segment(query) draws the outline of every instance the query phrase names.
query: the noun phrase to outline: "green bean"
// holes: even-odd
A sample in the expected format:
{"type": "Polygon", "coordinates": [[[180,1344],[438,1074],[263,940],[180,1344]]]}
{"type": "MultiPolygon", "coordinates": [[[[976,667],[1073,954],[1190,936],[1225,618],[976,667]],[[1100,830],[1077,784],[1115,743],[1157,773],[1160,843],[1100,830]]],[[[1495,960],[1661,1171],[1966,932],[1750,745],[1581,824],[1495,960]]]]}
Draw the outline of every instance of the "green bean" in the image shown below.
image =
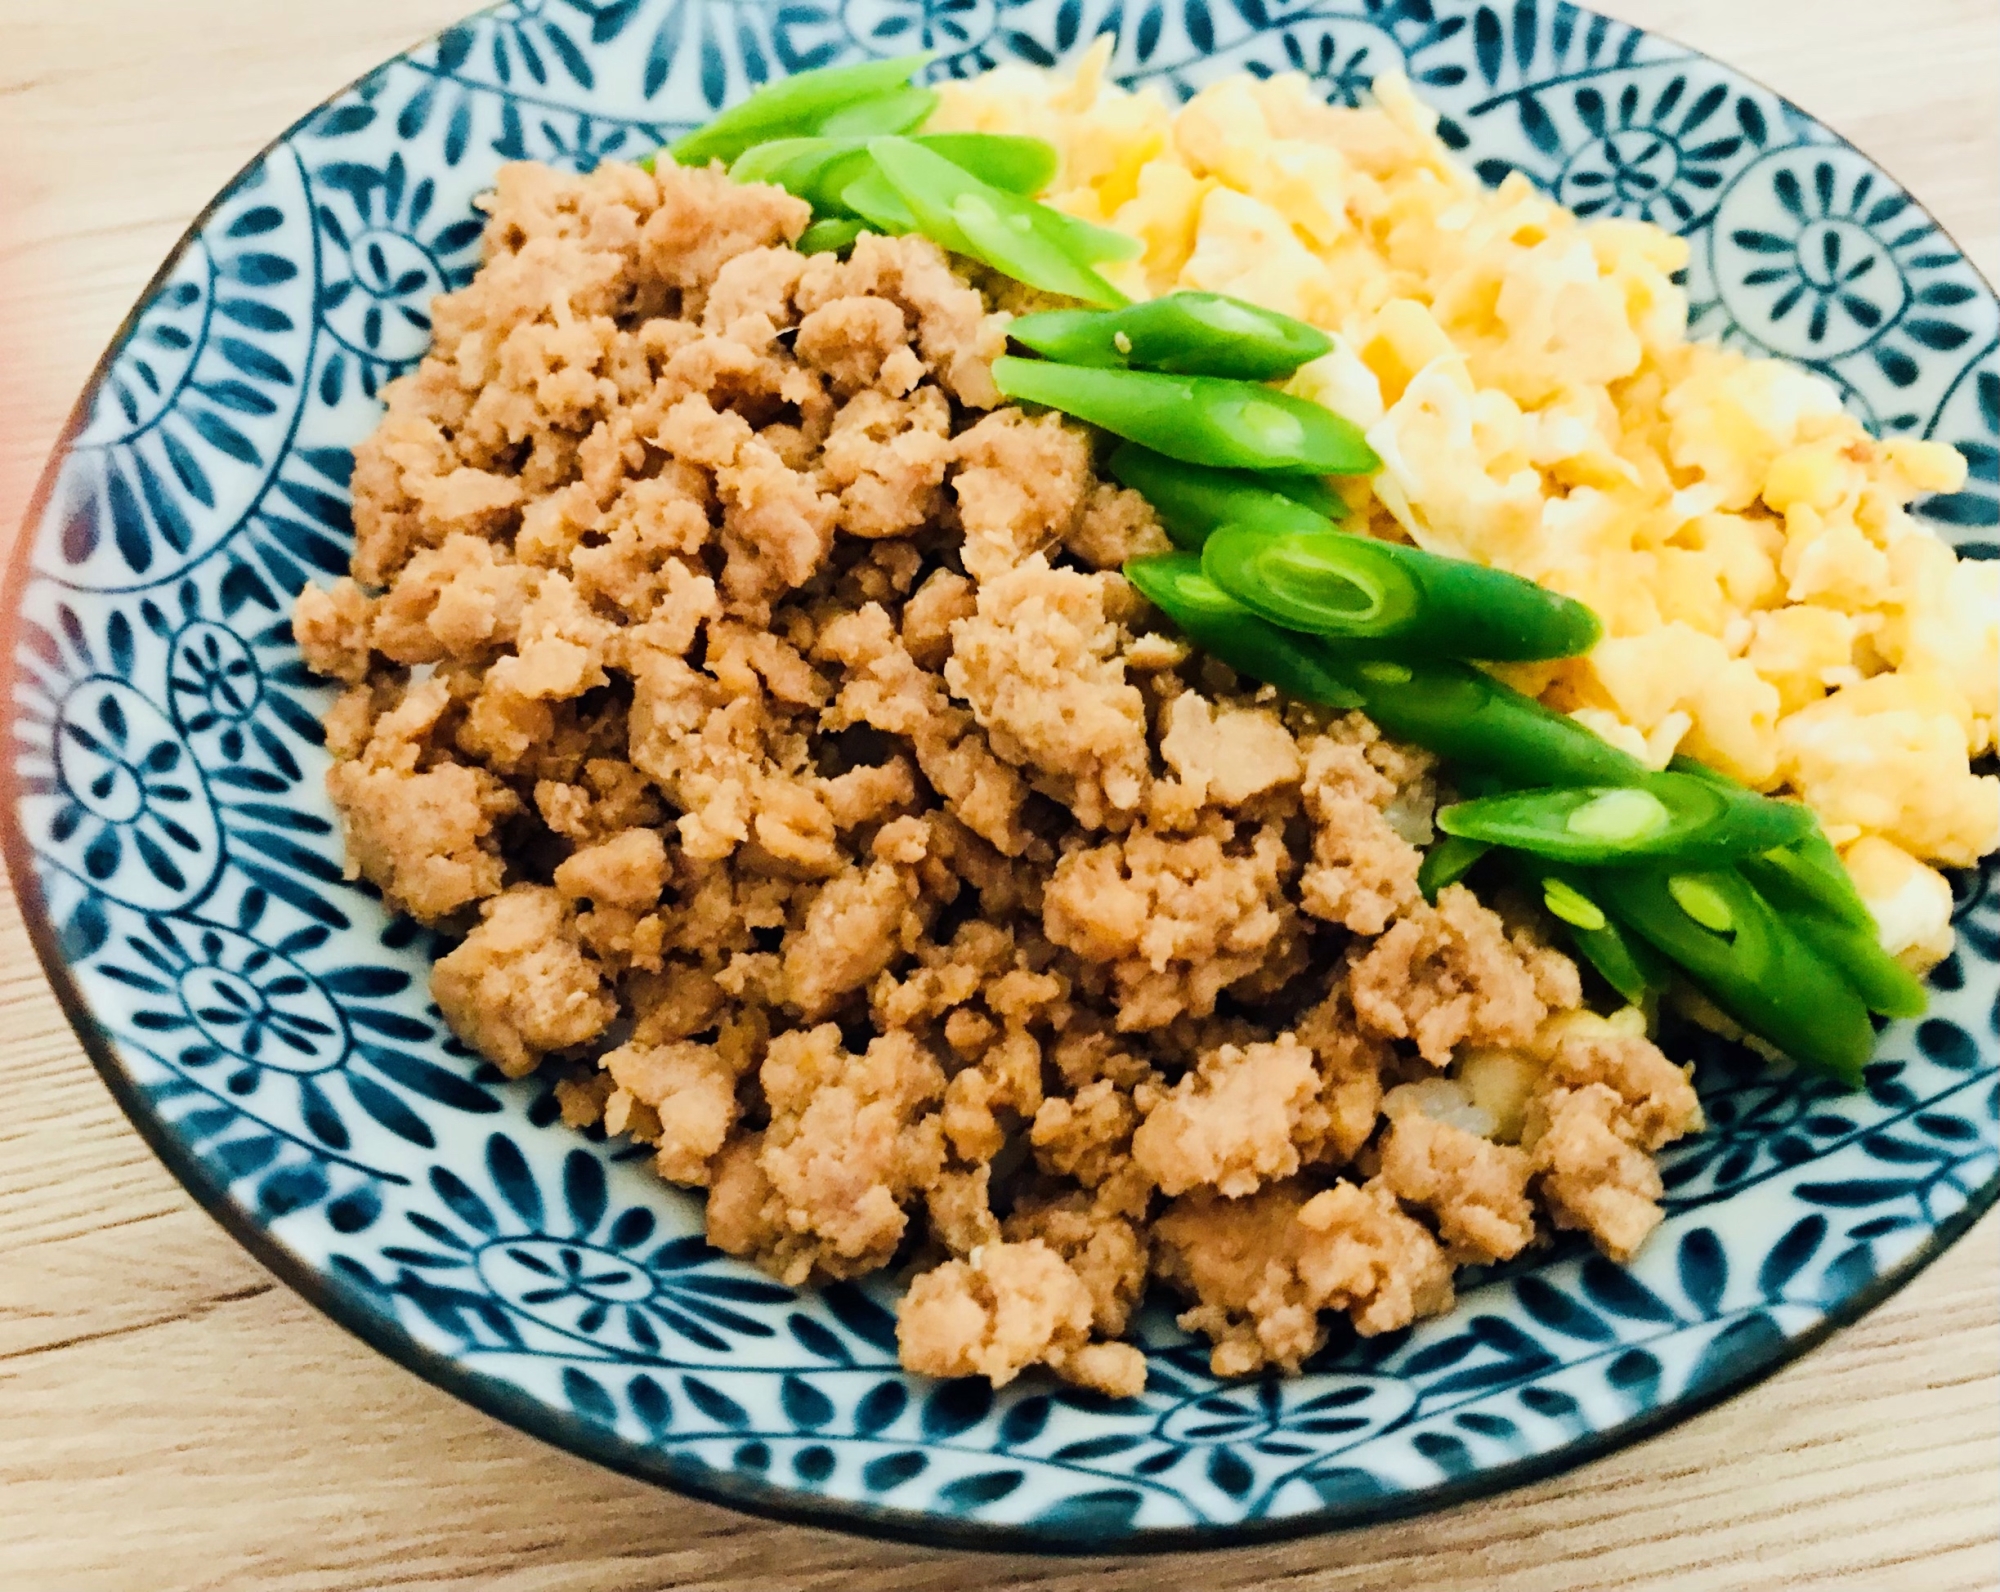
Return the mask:
{"type": "Polygon", "coordinates": [[[1607,920],[1601,928],[1587,928],[1565,923],[1565,932],[1574,948],[1627,1004],[1651,1013],[1670,982],[1670,966],[1645,942],[1627,935],[1618,925],[1607,920]]]}
{"type": "Polygon", "coordinates": [[[1426,901],[1435,904],[1438,894],[1442,889],[1463,879],[1493,848],[1485,843],[1444,835],[1425,851],[1418,875],[1419,888],[1426,901]]]}
{"type": "Polygon", "coordinates": [[[1560,922],[1576,951],[1628,1005],[1651,1013],[1672,980],[1672,966],[1655,949],[1613,923],[1590,897],[1559,880],[1543,880],[1542,903],[1560,922]],[[1589,912],[1577,912],[1579,903],[1589,912]]]}
{"type": "MultiPolygon", "coordinates": [[[[1133,259],[1143,254],[1145,246],[1142,240],[1131,234],[1100,226],[1050,206],[1044,206],[1036,221],[1077,258],[1092,264],[1133,259]]],[[[1122,295],[1116,302],[1123,304],[1125,300],[1122,295]]]]}
{"type": "MultiPolygon", "coordinates": [[[[1366,567],[1364,573],[1391,587],[1407,605],[1417,581],[1426,600],[1441,592],[1444,610],[1419,623],[1419,635],[1403,635],[1411,616],[1405,611],[1402,624],[1371,627],[1346,621],[1338,631],[1312,613],[1302,626],[1299,611],[1262,601],[1264,582],[1237,587],[1225,569],[1209,572],[1248,605],[1280,625],[1346,635],[1394,634],[1416,646],[1428,641],[1447,654],[1514,658],[1541,655],[1541,646],[1573,646],[1598,629],[1589,609],[1512,575],[1390,544],[1347,537],[1335,553],[1366,567]],[[1471,652],[1474,642],[1491,650],[1484,654],[1471,652]],[[1540,644],[1531,632],[1540,626],[1540,644]]],[[[1197,550],[1225,523],[1254,527],[1259,536],[1238,538],[1235,551],[1244,559],[1262,560],[1265,546],[1325,548],[1325,541],[1285,542],[1282,534],[1333,535],[1331,523],[1274,484],[1310,478],[1261,477],[1191,465],[1127,443],[1113,453],[1109,466],[1115,477],[1148,497],[1177,546],[1197,550]]],[[[1330,506],[1340,501],[1318,481],[1311,496],[1330,506]]],[[[1343,580],[1334,588],[1338,596],[1363,594],[1353,582],[1343,580]]]]}
{"type": "Polygon", "coordinates": [[[849,249],[865,228],[865,223],[857,219],[846,217],[830,217],[812,223],[801,236],[795,248],[802,254],[839,253],[849,249]]]}
{"type": "Polygon", "coordinates": [[[1216,378],[1076,367],[1003,355],[992,367],[1001,393],[1056,409],[1174,459],[1217,467],[1316,476],[1373,472],[1381,463],[1356,427],[1317,404],[1256,384],[1216,378]]]}
{"type": "MultiPolygon", "coordinates": [[[[845,208],[842,191],[873,168],[865,137],[776,139],[748,149],[729,169],[733,180],[777,185],[812,204],[818,216],[839,215],[845,208]]],[[[1028,196],[1041,190],[1055,170],[1057,158],[1054,148],[1040,139],[976,133],[922,135],[914,140],[997,187],[1028,196]]]]}
{"type": "Polygon", "coordinates": [[[1876,919],[1860,896],[1838,853],[1817,826],[1794,844],[1741,860],[1740,868],[1786,916],[1788,921],[1822,956],[1845,973],[1871,1011],[1897,1018],[1919,1018],[1929,1006],[1925,984],[1884,949],[1876,919]]]}
{"type": "Polygon", "coordinates": [[[1320,528],[1346,513],[1345,505],[1320,479],[1306,476],[1260,476],[1246,472],[1218,470],[1173,459],[1126,441],[1111,454],[1107,467],[1116,480],[1147,498],[1176,546],[1197,552],[1210,533],[1229,522],[1295,523],[1301,528],[1320,528]]]}
{"type": "Polygon", "coordinates": [[[1517,857],[1515,867],[1520,878],[1538,892],[1546,909],[1560,922],[1575,949],[1623,1000],[1650,1012],[1671,981],[1671,966],[1649,943],[1627,933],[1607,915],[1597,898],[1602,886],[1591,876],[1562,868],[1540,859],[1517,857]]]}
{"type": "Polygon", "coordinates": [[[1558,714],[1472,666],[1445,659],[1357,657],[1330,643],[1326,654],[1339,674],[1363,696],[1363,709],[1387,735],[1428,749],[1476,775],[1492,775],[1519,787],[1639,784],[1650,774],[1645,765],[1566,716],[1558,714]]]}
{"type": "MultiPolygon", "coordinates": [[[[1036,225],[1048,229],[1048,235],[1081,260],[1098,267],[1108,260],[1134,260],[1146,251],[1146,244],[1128,232],[1122,232],[1113,226],[1102,226],[1045,203],[1040,214],[1036,214],[1036,225]]],[[[1124,305],[1124,293],[1115,301],[1124,305]]]]}
{"type": "Polygon", "coordinates": [[[1812,827],[1812,814],[1800,804],[1771,801],[1748,791],[1730,792],[1684,774],[1656,773],[1637,785],[1532,790],[1459,803],[1441,810],[1436,822],[1447,833],[1582,866],[1638,860],[1696,865],[1720,864],[1793,842],[1812,827]]]}
{"type": "Polygon", "coordinates": [[[1345,709],[1359,705],[1359,697],[1325,662],[1319,652],[1242,609],[1203,576],[1199,560],[1184,552],[1134,559],[1123,566],[1126,578],[1200,647],[1244,675],[1271,685],[1300,700],[1345,709]]]}
{"type": "MultiPolygon", "coordinates": [[[[1739,869],[1786,918],[1787,923],[1828,962],[1846,976],[1869,1010],[1892,1018],[1916,1018],[1928,1008],[1928,995],[1922,982],[1882,947],[1878,922],[1859,894],[1841,857],[1815,822],[1805,835],[1788,845],[1741,859],[1739,869]]],[[[1691,759],[1676,756],[1670,768],[1737,790],[1744,788],[1691,759]]]]}
{"type": "Polygon", "coordinates": [[[1454,657],[1512,662],[1568,656],[1588,651],[1601,635],[1601,625],[1590,608],[1514,574],[1388,542],[1339,532],[1327,524],[1316,530],[1298,528],[1297,512],[1286,510],[1267,523],[1241,523],[1216,530],[1203,547],[1204,564],[1211,578],[1242,603],[1283,627],[1336,638],[1391,639],[1408,648],[1454,657]]]}
{"type": "Polygon", "coordinates": [[[864,138],[910,134],[924,125],[939,104],[940,96],[935,90],[912,84],[841,106],[818,122],[817,131],[820,136],[864,138]]]}
{"type": "Polygon", "coordinates": [[[728,172],[732,180],[741,183],[763,182],[780,187],[813,205],[816,214],[839,213],[841,191],[869,168],[865,139],[816,137],[774,139],[752,147],[734,160],[728,172]]]}
{"type": "Polygon", "coordinates": [[[1298,518],[1288,507],[1277,525],[1232,524],[1219,527],[1203,545],[1204,567],[1210,578],[1244,605],[1286,629],[1337,638],[1398,639],[1423,621],[1424,592],[1417,580],[1388,553],[1386,546],[1328,529],[1294,530],[1283,525],[1298,518]]]}
{"type": "Polygon", "coordinates": [[[948,159],[907,139],[876,139],[869,144],[870,156],[926,235],[949,251],[973,257],[1031,287],[1096,304],[1123,304],[1125,296],[1082,261],[1051,208],[985,183],[948,159]]]}
{"type": "Polygon", "coordinates": [[[1885,950],[1875,930],[1854,930],[1808,911],[1788,916],[1786,922],[1826,961],[1845,976],[1867,1008],[1886,1017],[1911,1019],[1923,1016],[1930,1002],[1925,984],[1885,950]]]}
{"type": "Polygon", "coordinates": [[[1053,181],[1060,159],[1053,145],[1036,137],[971,132],[921,134],[914,141],[992,186],[1029,199],[1041,193],[1053,181]]]}
{"type": "MultiPolygon", "coordinates": [[[[1775,906],[1787,911],[1808,905],[1850,926],[1875,932],[1876,920],[1860,896],[1843,861],[1816,823],[1797,841],[1760,857],[1746,858],[1741,865],[1746,875],[1775,906]]],[[[1667,770],[1706,781],[1726,791],[1741,792],[1749,788],[1697,759],[1682,754],[1672,757],[1667,770]]]]}
{"type": "Polygon", "coordinates": [[[839,197],[840,206],[858,216],[883,235],[895,236],[922,230],[916,216],[884,173],[871,160],[864,171],[842,190],[839,197]]]}
{"type": "Polygon", "coordinates": [[[1331,350],[1332,338],[1308,324],[1231,296],[1182,290],[1114,312],[1057,310],[1025,317],[1009,326],[1010,337],[1048,358],[1071,365],[1135,369],[1262,381],[1282,377],[1331,350]]]}
{"type": "Polygon", "coordinates": [[[1817,827],[1800,841],[1744,861],[1744,870],[1775,905],[1786,911],[1811,911],[1856,930],[1873,935],[1877,929],[1876,920],[1856,890],[1843,860],[1817,827]]]}
{"type": "Polygon", "coordinates": [[[673,159],[682,166],[705,165],[712,161],[732,162],[753,145],[777,138],[819,134],[828,120],[857,103],[897,93],[932,57],[928,53],[887,60],[822,68],[774,80],[669,147],[673,159]]]}
{"type": "Polygon", "coordinates": [[[1612,917],[1678,965],[1695,985],[1728,1016],[1797,1061],[1818,1067],[1857,1087],[1876,1040],[1865,1006],[1843,976],[1790,928],[1742,875],[1732,869],[1687,874],[1648,870],[1608,870],[1597,877],[1597,900],[1612,917]]]}

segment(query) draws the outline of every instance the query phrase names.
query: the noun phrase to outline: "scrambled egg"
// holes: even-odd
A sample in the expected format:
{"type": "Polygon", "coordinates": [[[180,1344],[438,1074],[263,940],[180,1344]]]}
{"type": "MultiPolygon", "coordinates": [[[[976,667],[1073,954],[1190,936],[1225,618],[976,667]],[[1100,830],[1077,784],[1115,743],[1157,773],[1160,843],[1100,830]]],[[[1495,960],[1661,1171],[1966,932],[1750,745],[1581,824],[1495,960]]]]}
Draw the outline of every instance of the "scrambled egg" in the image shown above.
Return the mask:
{"type": "Polygon", "coordinates": [[[1827,382],[1801,368],[1687,340],[1685,296],[1672,279],[1688,259],[1683,239],[1626,219],[1583,223],[1516,173],[1490,191],[1453,161],[1403,77],[1377,79],[1375,109],[1327,107],[1303,77],[1228,78],[1178,109],[1109,84],[1101,45],[1069,81],[1016,66],[947,86],[935,127],[1033,134],[1055,142],[1063,161],[1051,202],[1144,240],[1145,254],[1106,273],[1137,298],[1189,287],[1231,293],[1312,322],[1336,337],[1335,350],[1298,373],[1291,386],[1364,426],[1385,467],[1371,482],[1347,484],[1358,527],[1513,571],[1592,604],[1607,634],[1589,657],[1505,670],[1510,681],[1657,766],[1684,752],[1766,791],[1794,793],[1814,807],[1897,953],[1922,966],[1950,949],[1950,892],[1937,866],[1969,866],[2000,844],[2000,780],[1971,770],[1994,746],[2000,694],[2000,563],[1963,562],[1905,508],[1916,497],[1961,486],[1966,463],[1943,444],[1870,437],[1827,382]]]}

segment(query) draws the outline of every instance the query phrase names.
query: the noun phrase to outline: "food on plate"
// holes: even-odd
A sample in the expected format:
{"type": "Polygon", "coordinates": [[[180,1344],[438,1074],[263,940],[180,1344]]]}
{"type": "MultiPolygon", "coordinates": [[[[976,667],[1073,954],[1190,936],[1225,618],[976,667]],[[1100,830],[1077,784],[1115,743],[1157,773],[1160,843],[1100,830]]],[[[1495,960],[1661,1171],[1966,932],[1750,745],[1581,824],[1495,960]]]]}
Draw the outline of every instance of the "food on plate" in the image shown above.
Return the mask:
{"type": "Polygon", "coordinates": [[[1946,448],[1869,439],[1807,375],[1686,342],[1675,239],[1629,222],[1582,224],[1513,179],[1491,194],[1456,170],[1399,79],[1362,112],[1319,105],[1302,79],[1227,79],[1178,110],[1105,84],[1097,50],[1072,80],[1011,69],[933,90],[911,85],[917,59],[803,74],[762,91],[646,166],[506,167],[488,204],[486,265],[434,308],[435,344],[356,457],[353,576],[300,594],[293,627],[310,666],[346,684],[325,722],[350,863],[395,909],[458,935],[432,986],[452,1028],[509,1077],[551,1069],[565,1120],[647,1145],[662,1178],[705,1193],[709,1240],[795,1284],[897,1269],[904,1363],[1003,1383],[1030,1366],[1120,1397],[1144,1387],[1132,1315],[1157,1280],[1225,1375],[1302,1366],[1339,1312],[1371,1334],[1450,1308],[1457,1267],[1508,1260],[1566,1228],[1627,1259],[1661,1219],[1658,1150],[1702,1125],[1692,1083],[1649,1037],[1670,1000],[1850,1081],[1874,1042],[1870,1014],[1921,1011],[1915,968],[1949,949],[1930,865],[1972,861],[2000,840],[2000,783],[1970,771],[1993,738],[1993,619],[1981,581],[1904,512],[1963,468],[1946,448]]]}
{"type": "Polygon", "coordinates": [[[1257,380],[1287,377],[1302,365],[1331,351],[1331,339],[1310,326],[1225,295],[1178,292],[1113,312],[1055,310],[1019,317],[1009,324],[1009,339],[1059,363],[1257,380]]]}

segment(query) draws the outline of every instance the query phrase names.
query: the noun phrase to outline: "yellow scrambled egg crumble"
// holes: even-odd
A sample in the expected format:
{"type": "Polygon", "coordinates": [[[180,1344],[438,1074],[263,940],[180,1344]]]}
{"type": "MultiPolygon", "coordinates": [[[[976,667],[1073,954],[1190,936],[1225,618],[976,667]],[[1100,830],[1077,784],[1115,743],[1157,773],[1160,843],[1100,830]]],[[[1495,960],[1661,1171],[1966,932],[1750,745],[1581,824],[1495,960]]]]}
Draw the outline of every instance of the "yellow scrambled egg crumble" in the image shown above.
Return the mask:
{"type": "Polygon", "coordinates": [[[1509,680],[1657,766],[1684,752],[1766,791],[1795,793],[1813,806],[1878,918],[1889,950],[1925,966],[1950,950],[1950,893],[1936,866],[1968,866],[2000,844],[2000,781],[1971,769],[1994,745],[2000,693],[2000,563],[1960,561],[1906,505],[1964,483],[1964,459],[1941,443],[1871,437],[1823,379],[1798,367],[1688,340],[1684,240],[1643,222],[1579,220],[1516,173],[1490,191],[1454,162],[1402,76],[1377,79],[1374,109],[1328,107],[1302,77],[1225,79],[1178,109],[1108,82],[1102,46],[1068,79],[1013,66],[949,86],[933,127],[1030,134],[1051,140],[1063,158],[1051,202],[1142,238],[1145,254],[1105,273],[1136,298],[1185,287],[1230,293],[1311,322],[1336,337],[1335,350],[1298,373],[1291,386],[1365,426],[1385,468],[1349,489],[1358,528],[1517,572],[1592,604],[1607,635],[1588,657],[1506,670],[1509,680]]]}

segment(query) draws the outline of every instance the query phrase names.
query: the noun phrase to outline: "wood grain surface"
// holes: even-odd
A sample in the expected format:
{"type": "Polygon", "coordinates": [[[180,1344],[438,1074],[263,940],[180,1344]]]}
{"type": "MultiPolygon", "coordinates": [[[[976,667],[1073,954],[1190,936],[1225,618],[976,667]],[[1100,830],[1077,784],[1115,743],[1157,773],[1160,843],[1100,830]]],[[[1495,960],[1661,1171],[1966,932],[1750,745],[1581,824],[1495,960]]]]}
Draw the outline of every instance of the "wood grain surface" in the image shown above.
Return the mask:
{"type": "MultiPolygon", "coordinates": [[[[1651,1441],[1542,1485],[1417,1521],[1252,1550],[1148,1561],[1032,1559],[933,1552],[758,1521],[650,1489],[574,1459],[462,1406],[352,1339],[269,1278],[155,1164],[86,1061],[41,977],[10,897],[0,907],[0,1585],[12,1592],[178,1592],[182,1589],[482,1588],[495,1592],[637,1592],[641,1589],[1225,1589],[1279,1586],[1323,1592],[1779,1592],[1832,1587],[1880,1592],[1988,1592],[2000,1580],[2000,1220],[1989,1219],[1896,1299],[1756,1389],[1651,1441]]],[[[11,531],[73,399],[129,305],[194,213],[272,135],[334,90],[455,15],[453,0],[0,0],[0,522],[11,531]]],[[[2000,275],[2000,18],[1990,0],[1613,0],[1603,8],[1721,56],[1789,95],[1874,155],[1941,218],[1991,280],[2000,275]]]]}

